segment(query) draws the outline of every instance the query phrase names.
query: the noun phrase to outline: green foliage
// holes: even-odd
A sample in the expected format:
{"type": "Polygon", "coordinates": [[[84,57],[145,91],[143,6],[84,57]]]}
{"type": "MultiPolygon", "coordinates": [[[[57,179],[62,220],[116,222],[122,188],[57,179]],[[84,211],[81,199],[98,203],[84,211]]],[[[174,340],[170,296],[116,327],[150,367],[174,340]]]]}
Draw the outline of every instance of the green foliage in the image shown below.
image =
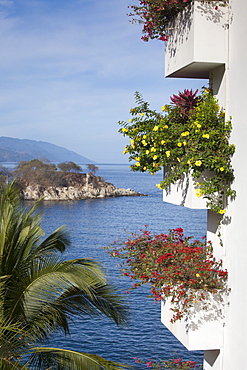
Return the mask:
{"type": "Polygon", "coordinates": [[[67,162],[64,162],[57,165],[57,166],[61,171],[66,172],[78,172],[82,171],[82,167],[71,161],[67,162]]]}
{"type": "Polygon", "coordinates": [[[68,234],[62,226],[45,238],[41,225],[41,215],[36,212],[37,203],[29,210],[21,208],[17,189],[12,184],[0,189],[0,357],[1,369],[22,369],[29,368],[30,363],[25,360],[30,359],[32,369],[50,369],[50,362],[52,357],[52,369],[56,370],[63,369],[119,369],[123,367],[93,355],[86,354],[60,349],[35,347],[39,342],[44,343],[49,336],[59,331],[69,334],[69,324],[71,319],[77,315],[84,316],[104,315],[119,325],[126,322],[127,309],[122,298],[114,287],[107,282],[104,271],[98,262],[87,258],[81,258],[65,261],[62,255],[70,245],[68,234]]]}
{"type": "Polygon", "coordinates": [[[0,165],[0,184],[7,182],[12,179],[13,175],[11,171],[9,169],[2,165],[0,165]]]}
{"type": "Polygon", "coordinates": [[[45,163],[45,162],[38,159],[32,159],[34,160],[26,161],[21,161],[17,166],[15,172],[16,170],[17,175],[20,175],[25,173],[31,170],[37,170],[50,171],[54,171],[57,169],[55,164],[51,163],[45,163]]]}
{"type": "Polygon", "coordinates": [[[196,105],[188,112],[184,112],[183,107],[174,104],[162,106],[162,113],[151,110],[148,103],[144,101],[138,91],[135,96],[138,106],[130,110],[132,117],[128,122],[118,122],[123,127],[118,131],[130,138],[130,144],[125,147],[124,154],[128,153],[130,161],[135,159],[136,163],[131,165],[132,171],[147,171],[152,174],[164,167],[167,171],[165,178],[157,187],[168,190],[170,185],[183,178],[187,175],[192,175],[196,182],[196,195],[207,199],[207,207],[220,214],[224,214],[227,203],[227,198],[235,197],[235,191],[230,188],[234,179],[233,170],[231,164],[231,158],[235,150],[234,145],[229,143],[232,126],[230,121],[225,121],[225,113],[219,106],[217,101],[210,90],[204,89],[199,97],[196,105]]]}
{"type": "Polygon", "coordinates": [[[98,170],[98,167],[96,165],[92,164],[88,164],[87,167],[87,168],[90,172],[90,174],[91,172],[94,176],[95,174],[98,170]]]}

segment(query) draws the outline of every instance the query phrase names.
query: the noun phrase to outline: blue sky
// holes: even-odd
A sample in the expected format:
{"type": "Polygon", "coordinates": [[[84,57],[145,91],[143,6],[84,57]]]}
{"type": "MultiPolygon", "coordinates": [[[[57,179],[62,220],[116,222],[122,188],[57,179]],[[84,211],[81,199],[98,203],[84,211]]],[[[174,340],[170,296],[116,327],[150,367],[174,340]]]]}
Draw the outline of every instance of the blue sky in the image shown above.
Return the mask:
{"type": "Polygon", "coordinates": [[[129,110],[134,104],[133,96],[135,91],[139,91],[146,101],[150,102],[151,108],[160,110],[161,106],[169,102],[169,96],[185,88],[201,88],[206,82],[202,80],[164,79],[164,42],[154,40],[148,43],[141,41],[141,26],[131,24],[126,14],[129,10],[127,6],[138,0],[0,0],[0,136],[46,141],[74,151],[99,163],[127,163],[129,159],[121,153],[128,140],[118,133],[118,121],[129,119],[129,110]]]}

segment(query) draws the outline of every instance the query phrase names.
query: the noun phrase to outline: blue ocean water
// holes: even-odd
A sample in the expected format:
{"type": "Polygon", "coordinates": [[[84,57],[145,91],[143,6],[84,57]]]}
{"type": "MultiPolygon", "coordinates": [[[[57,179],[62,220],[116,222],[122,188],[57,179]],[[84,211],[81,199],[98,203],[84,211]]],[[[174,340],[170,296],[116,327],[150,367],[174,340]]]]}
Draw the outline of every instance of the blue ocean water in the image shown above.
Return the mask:
{"type": "MultiPolygon", "coordinates": [[[[102,262],[107,271],[110,281],[119,287],[120,291],[126,292],[131,285],[131,281],[126,277],[120,277],[117,265],[118,261],[108,255],[103,248],[119,238],[126,237],[125,229],[129,231],[137,231],[147,225],[149,230],[157,233],[166,232],[172,228],[183,227],[186,235],[192,235],[198,239],[206,234],[206,212],[202,210],[192,210],[162,202],[162,192],[154,186],[162,179],[162,172],[157,173],[153,176],[145,173],[135,173],[130,170],[128,165],[98,165],[99,169],[97,173],[108,181],[119,187],[130,188],[148,195],[144,197],[126,197],[86,200],[71,202],[43,202],[40,206],[44,218],[43,223],[44,230],[49,233],[61,225],[66,225],[70,233],[72,244],[67,256],[68,258],[89,257],[102,262]]],[[[65,338],[59,334],[52,339],[51,346],[59,346],[85,352],[95,353],[109,359],[136,366],[136,370],[147,366],[134,364],[133,358],[137,357],[146,361],[172,358],[175,354],[185,360],[189,359],[202,363],[202,352],[190,352],[185,349],[160,321],[160,303],[156,303],[150,298],[145,297],[150,293],[148,287],[137,288],[125,297],[130,306],[130,317],[128,326],[123,328],[116,327],[111,321],[103,317],[93,318],[88,317],[75,319],[72,325],[71,335],[65,338]]]]}

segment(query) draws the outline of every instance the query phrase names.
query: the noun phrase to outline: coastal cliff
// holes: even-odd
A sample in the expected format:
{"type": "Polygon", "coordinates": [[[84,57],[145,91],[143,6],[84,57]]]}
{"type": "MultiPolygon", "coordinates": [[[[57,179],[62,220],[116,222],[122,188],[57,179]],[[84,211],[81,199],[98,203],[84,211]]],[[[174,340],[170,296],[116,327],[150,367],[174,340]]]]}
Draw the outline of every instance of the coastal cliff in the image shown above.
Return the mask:
{"type": "Polygon", "coordinates": [[[124,189],[115,187],[114,185],[106,181],[100,177],[89,173],[85,174],[71,173],[64,174],[56,172],[56,177],[52,177],[49,171],[49,178],[45,176],[45,182],[43,173],[42,178],[34,178],[32,175],[32,181],[28,181],[23,178],[18,180],[18,184],[20,188],[20,197],[24,200],[37,200],[42,197],[46,201],[78,200],[87,199],[91,199],[111,197],[130,196],[142,196],[142,194],[130,189],[124,189]]]}

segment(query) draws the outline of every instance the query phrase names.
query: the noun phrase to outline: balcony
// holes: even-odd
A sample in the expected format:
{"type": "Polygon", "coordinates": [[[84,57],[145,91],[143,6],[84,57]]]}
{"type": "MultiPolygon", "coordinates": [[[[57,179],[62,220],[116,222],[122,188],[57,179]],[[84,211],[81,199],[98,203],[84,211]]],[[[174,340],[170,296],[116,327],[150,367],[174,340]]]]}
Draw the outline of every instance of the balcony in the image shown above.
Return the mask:
{"type": "Polygon", "coordinates": [[[209,78],[209,73],[215,69],[225,65],[227,58],[227,49],[228,7],[219,7],[217,10],[212,3],[206,4],[196,0],[185,8],[183,12],[179,13],[175,20],[171,22],[168,31],[169,38],[167,42],[165,53],[165,77],[194,78],[205,79],[209,78]]]}
{"type": "MultiPolygon", "coordinates": [[[[201,175],[198,179],[194,179],[191,175],[185,175],[179,180],[174,184],[170,185],[169,189],[163,190],[163,201],[177,205],[184,206],[193,209],[205,209],[207,208],[206,204],[207,200],[202,197],[198,197],[196,194],[197,184],[198,181],[207,181],[207,179],[213,175],[208,171],[204,171],[203,175],[201,175]]],[[[164,176],[166,179],[166,174],[169,174],[169,169],[165,168],[164,172],[164,176]]]]}
{"type": "Polygon", "coordinates": [[[196,303],[193,308],[193,313],[185,318],[172,324],[170,321],[172,316],[172,311],[169,309],[173,306],[169,300],[162,301],[161,305],[161,321],[184,346],[189,350],[218,350],[223,348],[224,313],[224,306],[223,299],[220,294],[215,294],[211,296],[212,301],[208,310],[203,310],[200,302],[196,303]]]}

